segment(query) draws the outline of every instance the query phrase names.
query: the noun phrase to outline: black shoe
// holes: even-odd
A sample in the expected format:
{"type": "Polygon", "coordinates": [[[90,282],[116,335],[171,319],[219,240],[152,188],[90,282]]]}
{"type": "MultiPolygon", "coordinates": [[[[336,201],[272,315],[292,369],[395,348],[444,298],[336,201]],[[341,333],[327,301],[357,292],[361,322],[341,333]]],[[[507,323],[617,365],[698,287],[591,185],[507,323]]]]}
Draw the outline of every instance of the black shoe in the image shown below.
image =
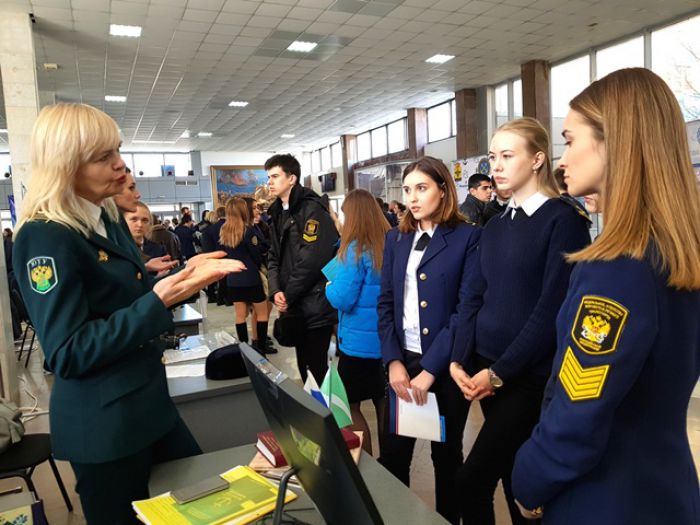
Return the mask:
{"type": "Polygon", "coordinates": [[[274,346],[272,347],[267,347],[265,350],[265,355],[270,355],[279,353],[278,352],[278,351],[274,346]]]}

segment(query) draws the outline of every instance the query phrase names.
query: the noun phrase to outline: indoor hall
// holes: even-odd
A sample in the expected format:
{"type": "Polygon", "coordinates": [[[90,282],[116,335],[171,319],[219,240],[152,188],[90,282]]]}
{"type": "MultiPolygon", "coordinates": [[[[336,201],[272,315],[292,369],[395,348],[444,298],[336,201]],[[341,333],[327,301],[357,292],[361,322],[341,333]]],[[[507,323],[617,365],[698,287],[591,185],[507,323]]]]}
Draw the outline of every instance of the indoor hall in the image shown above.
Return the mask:
{"type": "MultiPolygon", "coordinates": [[[[56,102],[81,102],[102,109],[116,121],[122,131],[124,160],[134,174],[143,200],[165,218],[177,217],[182,206],[191,207],[196,223],[204,210],[213,210],[231,182],[249,190],[267,181],[262,165],[274,153],[291,152],[300,160],[304,185],[329,198],[329,205],[343,220],[342,205],[346,193],[362,187],[384,201],[401,200],[400,173],[409,162],[425,154],[441,159],[455,176],[460,201],[468,195],[466,177],[480,167],[495,127],[520,116],[537,117],[552,134],[554,164],[565,150],[561,131],[569,100],[596,79],[623,67],[645,67],[659,74],[670,86],[683,110],[696,174],[700,173],[700,52],[694,38],[700,26],[697,1],[611,2],[540,0],[469,1],[445,0],[152,0],[148,1],[0,0],[3,19],[0,37],[0,101],[0,217],[3,228],[13,228],[12,207],[19,208],[29,174],[28,134],[40,108],[56,102]],[[255,172],[247,182],[240,178],[249,169],[255,172]]],[[[3,306],[0,351],[4,397],[14,397],[22,407],[35,405],[26,388],[38,396],[38,406],[46,410],[52,377],[41,373],[41,354],[35,350],[27,371],[16,361],[8,310],[3,306]]],[[[82,523],[70,465],[58,462],[77,512],[69,516],[46,463],[38,468],[35,479],[51,522],[82,523]]],[[[412,490],[433,509],[434,499],[429,444],[419,443],[414,461],[412,490]]],[[[700,453],[700,393],[696,387],[688,412],[688,432],[696,464],[700,453]]],[[[235,335],[232,308],[210,305],[211,324],[235,335]]],[[[283,349],[271,360],[292,377],[298,378],[293,349],[283,349]]],[[[463,440],[467,454],[483,420],[473,408],[463,440]]],[[[510,523],[500,488],[496,499],[497,523],[510,523]]],[[[48,417],[43,414],[27,424],[28,431],[48,431],[48,417]]],[[[592,238],[605,226],[601,216],[593,214],[592,238]]],[[[8,305],[4,284],[0,284],[1,304],[8,305]]],[[[20,484],[10,479],[3,488],[20,484]]]]}

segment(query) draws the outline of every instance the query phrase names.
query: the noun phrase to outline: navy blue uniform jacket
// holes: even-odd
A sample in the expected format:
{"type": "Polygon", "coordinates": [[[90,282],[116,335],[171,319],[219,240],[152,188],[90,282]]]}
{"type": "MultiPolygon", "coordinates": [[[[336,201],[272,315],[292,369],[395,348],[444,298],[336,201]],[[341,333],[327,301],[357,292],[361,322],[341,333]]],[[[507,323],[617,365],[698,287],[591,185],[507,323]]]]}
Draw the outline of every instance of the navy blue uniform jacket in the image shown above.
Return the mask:
{"type": "Polygon", "coordinates": [[[232,288],[247,287],[260,285],[261,281],[259,271],[263,261],[262,251],[267,251],[267,243],[262,237],[258,235],[259,230],[253,226],[247,226],[245,230],[243,240],[235,247],[224,246],[219,243],[217,249],[225,251],[228,258],[239,260],[245,264],[246,270],[227,276],[227,285],[232,288]]]}
{"type": "Polygon", "coordinates": [[[38,221],[25,223],[17,233],[13,260],[20,289],[44,352],[47,366],[55,375],[50,404],[51,441],[55,458],[81,463],[99,463],[116,460],[144,449],[172,429],[178,416],[168,391],[164,368],[161,362],[163,347],[157,337],[173,327],[172,315],[154,292],[135,243],[124,227],[107,221],[105,225],[112,241],[93,233],[89,239],[59,223],[38,221]]]}
{"type": "Polygon", "coordinates": [[[621,258],[608,262],[579,263],[574,270],[568,293],[557,320],[558,349],[545,397],[541,418],[531,437],[518,452],[512,478],[514,496],[527,508],[544,506],[544,523],[560,525],[694,525],[700,523],[700,495],[697,476],[688,441],[686,420],[688,403],[700,371],[700,291],[678,291],[667,286],[666,277],[655,271],[648,261],[621,258]]]}
{"type": "MultiPolygon", "coordinates": [[[[460,223],[454,229],[442,224],[437,227],[417,269],[417,275],[422,354],[421,367],[437,377],[448,370],[456,327],[456,308],[459,301],[465,298],[469,289],[468,280],[474,270],[477,254],[477,244],[482,230],[466,223],[460,223]]],[[[387,364],[394,360],[403,360],[402,352],[405,347],[403,323],[404,301],[404,288],[407,264],[415,233],[403,234],[397,229],[387,232],[385,244],[380,293],[377,307],[379,318],[378,325],[383,360],[387,364]]]]}

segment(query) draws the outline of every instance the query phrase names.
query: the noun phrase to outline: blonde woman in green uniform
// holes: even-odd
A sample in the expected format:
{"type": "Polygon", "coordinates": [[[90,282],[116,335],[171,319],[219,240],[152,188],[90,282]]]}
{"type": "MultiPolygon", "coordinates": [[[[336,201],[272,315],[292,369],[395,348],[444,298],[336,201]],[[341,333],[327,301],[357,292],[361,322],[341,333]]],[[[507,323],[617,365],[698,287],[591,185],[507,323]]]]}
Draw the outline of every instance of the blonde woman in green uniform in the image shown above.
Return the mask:
{"type": "Polygon", "coordinates": [[[51,438],[55,458],[71,461],[83,510],[88,524],[107,525],[137,523],[129,502],[148,496],[147,483],[152,464],[200,453],[200,449],[180,417],[168,393],[158,336],[174,326],[169,307],[231,272],[243,270],[242,262],[222,258],[223,252],[215,253],[152,285],[134,243],[119,221],[118,211],[111,198],[122,191],[127,181],[124,163],[119,154],[120,136],[116,123],[102,111],[82,104],[59,104],[43,108],[35,124],[31,143],[32,173],[21,210],[13,257],[20,288],[44,352],[47,366],[55,375],[50,405],[51,438]]]}

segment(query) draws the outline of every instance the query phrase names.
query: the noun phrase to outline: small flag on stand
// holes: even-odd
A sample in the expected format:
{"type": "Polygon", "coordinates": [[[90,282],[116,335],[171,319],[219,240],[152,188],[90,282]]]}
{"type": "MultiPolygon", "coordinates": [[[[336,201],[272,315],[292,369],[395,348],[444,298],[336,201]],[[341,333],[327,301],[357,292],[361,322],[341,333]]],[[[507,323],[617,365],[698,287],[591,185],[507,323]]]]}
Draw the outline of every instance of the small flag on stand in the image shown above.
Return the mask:
{"type": "Polygon", "coordinates": [[[337,423],[339,428],[343,428],[352,424],[352,419],[347,394],[345,388],[338,372],[336,364],[332,361],[329,365],[328,371],[321,386],[321,392],[337,423]]]}
{"type": "Polygon", "coordinates": [[[304,385],[304,390],[317,400],[324,406],[328,407],[323,395],[313,375],[309,369],[307,372],[307,377],[306,381],[304,385]]]}

